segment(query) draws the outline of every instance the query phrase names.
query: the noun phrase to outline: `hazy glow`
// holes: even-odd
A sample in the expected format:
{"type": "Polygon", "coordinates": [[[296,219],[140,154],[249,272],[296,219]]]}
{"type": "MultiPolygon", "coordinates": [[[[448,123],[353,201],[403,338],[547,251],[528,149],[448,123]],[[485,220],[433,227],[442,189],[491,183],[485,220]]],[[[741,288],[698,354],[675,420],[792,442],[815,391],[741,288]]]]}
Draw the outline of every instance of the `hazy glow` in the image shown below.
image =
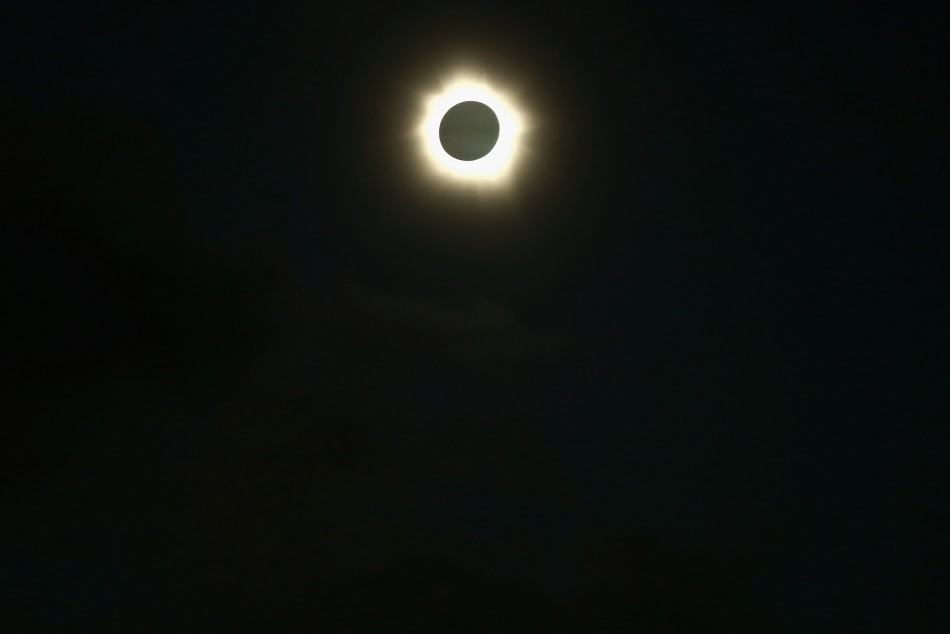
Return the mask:
{"type": "Polygon", "coordinates": [[[526,125],[525,118],[509,95],[491,86],[487,81],[469,76],[458,76],[444,86],[440,92],[424,96],[423,115],[417,132],[423,157],[436,174],[454,182],[502,186],[509,181],[523,152],[523,136],[526,125]],[[496,144],[486,156],[472,161],[458,160],[444,151],[439,138],[439,129],[442,118],[451,107],[463,101],[477,101],[485,104],[495,112],[499,123],[499,135],[496,144]]]}

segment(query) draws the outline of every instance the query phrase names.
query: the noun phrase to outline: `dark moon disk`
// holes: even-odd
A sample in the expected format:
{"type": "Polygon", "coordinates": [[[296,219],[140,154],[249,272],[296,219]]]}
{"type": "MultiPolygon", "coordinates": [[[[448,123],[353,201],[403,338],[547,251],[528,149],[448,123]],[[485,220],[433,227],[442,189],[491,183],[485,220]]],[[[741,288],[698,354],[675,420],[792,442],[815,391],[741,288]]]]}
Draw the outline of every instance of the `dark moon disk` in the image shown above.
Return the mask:
{"type": "Polygon", "coordinates": [[[463,161],[472,161],[486,156],[496,144],[499,134],[499,121],[493,110],[483,103],[474,101],[465,101],[455,105],[444,114],[439,129],[439,137],[441,145],[450,156],[463,161]]]}

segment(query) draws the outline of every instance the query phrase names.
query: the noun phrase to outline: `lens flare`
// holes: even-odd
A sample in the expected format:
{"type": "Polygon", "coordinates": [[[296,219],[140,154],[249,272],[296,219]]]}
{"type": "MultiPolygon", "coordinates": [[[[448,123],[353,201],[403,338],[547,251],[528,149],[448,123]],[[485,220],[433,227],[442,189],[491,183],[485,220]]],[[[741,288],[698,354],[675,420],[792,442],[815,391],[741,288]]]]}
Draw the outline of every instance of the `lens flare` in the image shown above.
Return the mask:
{"type": "Polygon", "coordinates": [[[494,87],[485,80],[471,75],[460,75],[445,84],[439,92],[426,95],[423,101],[423,115],[416,132],[421,153],[425,162],[437,176],[461,185],[467,184],[500,187],[509,184],[525,151],[523,138],[527,127],[526,117],[509,94],[494,87]],[[439,128],[443,117],[450,108],[463,101],[475,101],[483,103],[494,111],[499,123],[499,134],[496,144],[488,154],[481,158],[469,161],[459,160],[449,155],[442,146],[439,137],[439,128]]]}

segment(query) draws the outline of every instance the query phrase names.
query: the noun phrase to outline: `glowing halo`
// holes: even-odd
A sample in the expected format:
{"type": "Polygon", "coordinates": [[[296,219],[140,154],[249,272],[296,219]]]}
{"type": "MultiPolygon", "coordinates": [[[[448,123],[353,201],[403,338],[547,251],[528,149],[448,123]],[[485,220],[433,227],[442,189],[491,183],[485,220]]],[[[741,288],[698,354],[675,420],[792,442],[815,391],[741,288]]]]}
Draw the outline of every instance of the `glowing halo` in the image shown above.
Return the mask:
{"type": "Polygon", "coordinates": [[[459,184],[492,185],[503,185],[510,180],[519,160],[524,153],[523,138],[526,127],[526,119],[509,95],[491,86],[485,81],[466,76],[459,76],[446,84],[439,93],[426,95],[423,101],[423,117],[416,131],[424,160],[437,175],[459,184]],[[439,134],[440,124],[447,111],[457,104],[465,101],[475,101],[483,103],[494,111],[499,123],[498,139],[489,153],[481,158],[469,161],[457,159],[449,155],[441,145],[439,134]]]}

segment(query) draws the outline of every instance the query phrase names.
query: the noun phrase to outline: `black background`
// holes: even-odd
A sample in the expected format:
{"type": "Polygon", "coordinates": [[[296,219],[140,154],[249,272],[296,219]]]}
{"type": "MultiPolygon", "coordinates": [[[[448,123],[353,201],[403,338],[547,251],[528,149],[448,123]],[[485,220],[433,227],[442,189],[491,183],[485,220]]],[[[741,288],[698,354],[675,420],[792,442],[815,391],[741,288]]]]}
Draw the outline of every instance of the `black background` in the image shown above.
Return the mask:
{"type": "Polygon", "coordinates": [[[947,328],[943,216],[947,209],[945,23],[938,11],[910,4],[762,3],[740,9],[685,2],[510,6],[479,3],[385,9],[372,3],[113,4],[12,2],[0,9],[0,199],[4,302],[0,583],[3,631],[230,632],[935,632],[946,613],[946,453],[937,422],[946,416],[947,328]],[[516,94],[535,122],[527,158],[506,195],[445,190],[421,168],[403,134],[416,122],[419,99],[464,62],[516,94]]]}

